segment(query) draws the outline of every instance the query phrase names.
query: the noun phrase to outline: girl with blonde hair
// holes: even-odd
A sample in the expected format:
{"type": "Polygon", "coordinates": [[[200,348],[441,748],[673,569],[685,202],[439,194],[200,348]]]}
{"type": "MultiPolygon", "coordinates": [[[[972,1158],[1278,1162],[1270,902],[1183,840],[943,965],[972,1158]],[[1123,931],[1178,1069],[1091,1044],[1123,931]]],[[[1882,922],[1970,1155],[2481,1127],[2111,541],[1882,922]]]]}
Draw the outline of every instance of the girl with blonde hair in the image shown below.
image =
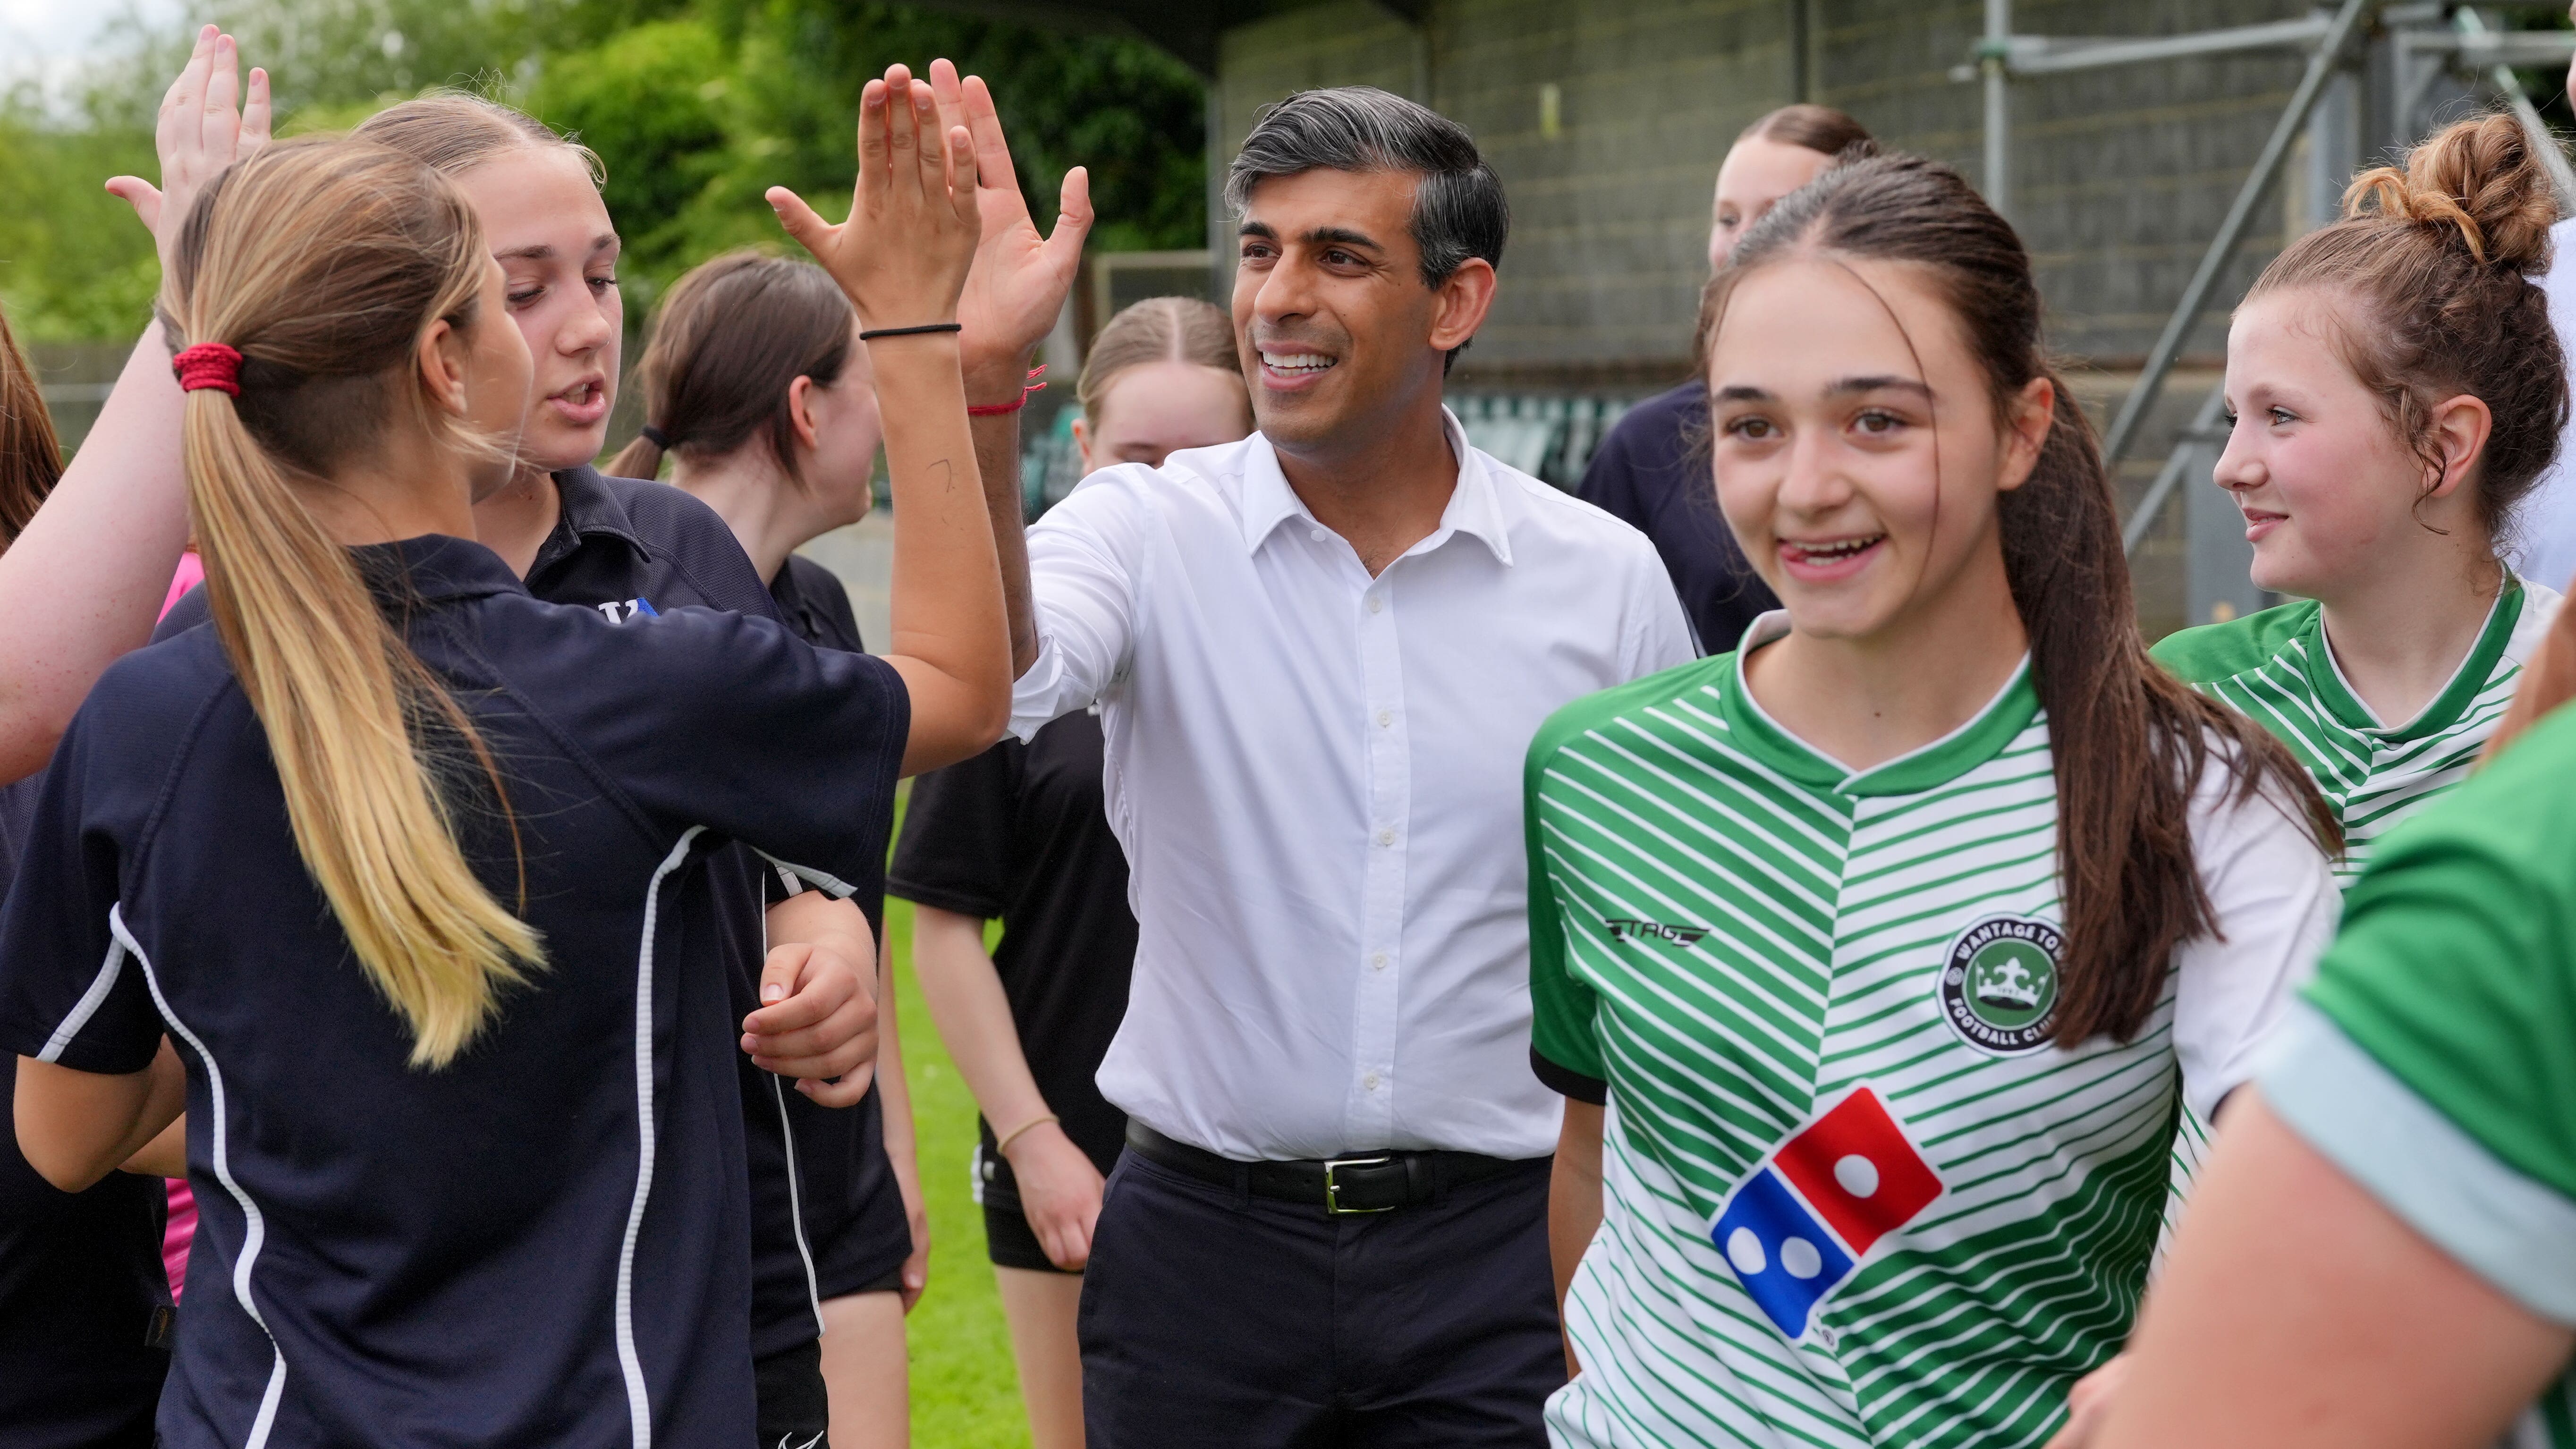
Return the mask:
{"type": "MultiPolygon", "coordinates": [[[[203,1227],[159,1434],[167,1444],[358,1442],[453,1434],[459,1413],[489,1442],[738,1442],[755,1423],[737,1102],[710,1047],[733,1034],[723,972],[689,950],[710,905],[704,853],[738,839],[835,895],[869,868],[865,804],[885,805],[898,773],[966,756],[998,734],[1009,694],[998,572],[982,518],[943,519],[925,495],[904,535],[903,652],[885,660],[815,652],[771,622],[691,609],[623,621],[537,602],[472,532],[471,501],[509,478],[531,369],[473,210],[436,172],[378,145],[310,139],[276,147],[226,172],[191,211],[164,297],[187,401],[187,466],[215,625],[123,661],[101,682],[65,739],[0,930],[0,1045],[22,1054],[15,1115],[28,1160],[59,1188],[91,1183],[186,1107],[203,1227]],[[783,749],[801,760],[792,776],[763,767],[783,749]]],[[[977,234],[965,138],[940,147],[927,96],[872,82],[863,97],[861,185],[847,226],[803,228],[866,318],[904,331],[879,380],[906,405],[888,440],[897,497],[908,499],[970,454],[950,319],[977,234]]],[[[863,1034],[786,999],[746,1023],[754,1052],[782,1073],[834,1077],[864,1054],[863,1034]]],[[[820,953],[774,954],[764,985],[791,988],[820,953]]]]}

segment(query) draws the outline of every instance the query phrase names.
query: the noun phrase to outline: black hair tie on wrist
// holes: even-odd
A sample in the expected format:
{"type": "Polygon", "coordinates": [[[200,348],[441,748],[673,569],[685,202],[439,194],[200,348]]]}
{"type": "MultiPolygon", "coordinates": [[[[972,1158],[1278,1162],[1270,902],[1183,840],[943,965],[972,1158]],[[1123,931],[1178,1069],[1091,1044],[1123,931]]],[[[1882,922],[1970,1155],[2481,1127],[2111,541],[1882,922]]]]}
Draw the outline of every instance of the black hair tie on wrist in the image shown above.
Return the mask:
{"type": "Polygon", "coordinates": [[[658,449],[668,452],[671,445],[668,436],[658,427],[648,424],[639,429],[639,435],[658,449]]]}
{"type": "Polygon", "coordinates": [[[862,330],[859,340],[866,342],[881,338],[936,333],[956,333],[962,330],[961,324],[954,322],[944,322],[911,326],[862,330]]]}

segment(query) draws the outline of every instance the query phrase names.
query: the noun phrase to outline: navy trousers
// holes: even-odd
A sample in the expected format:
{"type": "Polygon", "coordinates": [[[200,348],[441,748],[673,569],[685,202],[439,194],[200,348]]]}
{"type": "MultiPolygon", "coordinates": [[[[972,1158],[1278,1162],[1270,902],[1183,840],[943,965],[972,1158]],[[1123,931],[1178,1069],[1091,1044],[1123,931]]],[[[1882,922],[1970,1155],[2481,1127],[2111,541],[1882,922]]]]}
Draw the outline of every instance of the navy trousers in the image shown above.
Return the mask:
{"type": "Polygon", "coordinates": [[[1078,1324],[1088,1449],[1197,1449],[1218,1444],[1248,1449],[1394,1449],[1541,1449],[1543,1402],[1566,1378],[1546,1240],[1547,1159],[1448,1192],[1428,1204],[1380,1214],[1332,1217],[1315,1207],[1254,1198],[1175,1173],[1126,1151],[1109,1178],[1081,1294],[1078,1324]]]}

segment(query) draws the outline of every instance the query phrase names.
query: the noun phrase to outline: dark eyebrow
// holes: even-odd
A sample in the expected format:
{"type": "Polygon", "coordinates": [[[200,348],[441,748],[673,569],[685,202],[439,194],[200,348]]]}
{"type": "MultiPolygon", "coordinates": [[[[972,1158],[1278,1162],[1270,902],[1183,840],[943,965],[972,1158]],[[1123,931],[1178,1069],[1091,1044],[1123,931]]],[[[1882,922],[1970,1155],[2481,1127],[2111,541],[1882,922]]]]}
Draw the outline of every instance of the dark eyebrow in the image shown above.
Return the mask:
{"type": "Polygon", "coordinates": [[[1340,227],[1320,227],[1309,229],[1300,239],[1311,246],[1340,245],[1361,247],[1377,251],[1385,249],[1380,243],[1366,234],[1352,229],[1340,227]]]}
{"type": "Polygon", "coordinates": [[[1933,392],[1926,383],[1915,379],[1888,375],[1855,377],[1836,380],[1826,390],[1827,396],[1839,396],[1890,389],[1915,393],[1929,400],[1933,392]]]}
{"type": "Polygon", "coordinates": [[[1276,240],[1276,232],[1266,222],[1248,219],[1239,226],[1239,236],[1276,240]]]}

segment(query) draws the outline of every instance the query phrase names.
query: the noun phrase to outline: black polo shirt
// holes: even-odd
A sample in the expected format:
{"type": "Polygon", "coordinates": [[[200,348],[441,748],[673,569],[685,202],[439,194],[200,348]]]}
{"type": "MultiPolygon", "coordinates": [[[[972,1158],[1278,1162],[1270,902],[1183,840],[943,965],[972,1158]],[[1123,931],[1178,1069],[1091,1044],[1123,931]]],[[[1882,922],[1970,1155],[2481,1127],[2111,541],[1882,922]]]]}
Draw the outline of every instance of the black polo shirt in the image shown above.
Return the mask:
{"type": "MultiPolygon", "coordinates": [[[[664,609],[697,606],[778,620],[783,613],[721,515],[683,490],[648,481],[605,476],[587,466],[553,474],[560,496],[559,521],[540,547],[525,580],[530,592],[544,601],[592,608],[612,622],[651,617],[664,609]]],[[[765,1356],[809,1342],[821,1332],[817,1301],[883,1256],[868,1239],[884,1236],[850,1226],[868,1213],[843,1209],[847,1180],[865,1173],[829,1156],[849,1121],[816,1128],[799,1148],[802,1184],[786,1170],[790,1122],[820,1109],[733,1050],[730,1057],[746,1119],[753,1274],[751,1331],[755,1354],[765,1356]]],[[[774,876],[748,851],[723,851],[708,863],[715,909],[695,922],[687,947],[695,960],[711,954],[725,961],[733,983],[734,1023],[757,1008],[757,981],[766,953],[765,909],[774,876]]],[[[892,813],[854,811],[847,824],[872,834],[874,848],[851,883],[873,929],[881,929],[882,866],[892,813]]],[[[165,637],[208,617],[202,587],[179,602],[154,637],[165,637]]],[[[873,1123],[874,1160],[883,1164],[881,1108],[874,1093],[841,1114],[873,1123]]],[[[738,1048],[738,1029],[724,1039],[738,1048]]],[[[866,974],[874,963],[851,963],[866,974]]]]}
{"type": "MultiPolygon", "coordinates": [[[[52,1187],[25,1161],[11,1132],[0,1137],[0,1440],[15,1449],[151,1449],[154,1411],[170,1355],[146,1342],[155,1310],[170,1303],[160,1253],[168,1197],[162,1179],[115,1172],[80,1194],[66,1194],[52,1187]]],[[[35,816],[42,775],[0,788],[0,895],[5,895],[35,816]]],[[[0,1105],[13,1100],[17,1053],[0,1050],[0,1105]]]]}
{"type": "Polygon", "coordinates": [[[1717,507],[1705,440],[1709,422],[1704,385],[1695,380],[1640,403],[1624,414],[1595,452],[1576,493],[1645,533],[1663,560],[1704,655],[1733,651],[1753,619],[1779,604],[1745,558],[1717,507]]]}
{"type": "MultiPolygon", "coordinates": [[[[1103,735],[1098,717],[1086,710],[1050,722],[1027,745],[1009,737],[979,756],[916,778],[888,880],[891,894],[968,917],[1003,920],[1006,929],[992,956],[1035,1084],[1066,1133],[1106,1174],[1123,1146],[1126,1116],[1102,1097],[1094,1078],[1126,1009],[1138,930],[1127,901],[1127,862],[1105,816],[1103,735]]],[[[1007,1165],[994,1150],[994,1128],[979,1118],[986,1202],[1007,1207],[1018,1203],[1007,1165]]]]}
{"type": "MultiPolygon", "coordinates": [[[[882,1100],[873,1086],[858,1104],[842,1110],[820,1107],[773,1076],[748,1066],[747,1073],[767,1080],[753,1085],[775,1110],[768,1132],[757,1123],[749,1134],[755,1205],[793,1180],[802,1209],[804,1261],[781,1259],[756,1236],[755,1257],[761,1283],[772,1283],[811,1264],[811,1280],[797,1283],[817,1300],[900,1288],[900,1268],[911,1252],[910,1224],[884,1143],[882,1100]],[[786,1171],[792,1143],[794,1177],[786,1171]]],[[[864,646],[845,588],[827,568],[793,553],[770,583],[770,597],[787,624],[815,647],[863,654],[864,646]]],[[[861,884],[874,927],[881,931],[883,836],[891,821],[880,826],[879,871],[861,884]]],[[[755,1332],[756,1350],[766,1352],[794,1345],[775,1316],[763,1315],[755,1332]]],[[[773,872],[773,896],[785,894],[773,872]]]]}
{"type": "Polygon", "coordinates": [[[881,660],[813,650],[774,622],[698,608],[659,608],[612,624],[600,610],[543,604],[480,544],[435,536],[354,551],[417,655],[454,690],[508,774],[510,828],[487,803],[456,810],[466,857],[502,900],[523,899],[548,958],[466,1053],[435,1073],[409,1067],[410,1034],[359,969],[296,849],[263,733],[211,628],[133,654],[109,669],[71,725],[49,773],[30,850],[0,921],[0,1048],[106,1074],[144,1069],[167,1028],[189,1065],[190,1161],[201,1216],[185,1315],[157,1425],[171,1449],[265,1441],[275,1449],[436,1441],[607,1447],[743,1443],[754,1420],[744,1163],[729,975],[714,952],[691,949],[714,905],[707,857],[730,841],[755,847],[835,890],[868,868],[870,814],[889,810],[909,722],[902,681],[881,660]]]}

